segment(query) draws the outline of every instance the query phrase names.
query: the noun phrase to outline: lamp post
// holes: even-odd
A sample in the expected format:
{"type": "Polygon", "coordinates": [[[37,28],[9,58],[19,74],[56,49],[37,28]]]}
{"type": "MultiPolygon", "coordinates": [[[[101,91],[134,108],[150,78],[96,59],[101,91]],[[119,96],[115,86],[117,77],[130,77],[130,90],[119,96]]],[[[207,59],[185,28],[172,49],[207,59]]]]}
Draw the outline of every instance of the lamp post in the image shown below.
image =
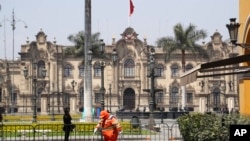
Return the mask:
{"type": "MultiPolygon", "coordinates": [[[[30,76],[32,77],[33,87],[32,86],[33,98],[34,103],[33,116],[33,122],[37,122],[37,75],[33,76],[35,75],[30,76]]],[[[28,72],[29,74],[27,67],[25,67],[23,71],[24,76],[27,80],[28,76],[28,72]]],[[[46,76],[47,71],[44,67],[41,72],[42,79],[43,78],[47,77],[46,76]]],[[[33,69],[36,69],[37,67],[37,63],[33,63],[33,69]]]]}
{"type": "Polygon", "coordinates": [[[101,98],[101,109],[104,110],[105,106],[104,96],[106,89],[105,91],[104,84],[104,70],[105,64],[103,59],[104,59],[105,44],[101,38],[100,42],[99,49],[101,53],[101,60],[100,64],[101,70],[101,86],[100,90],[101,98]]]}
{"type": "MultiPolygon", "coordinates": [[[[112,58],[114,70],[114,71],[113,75],[114,73],[113,80],[113,84],[118,84],[117,78],[120,78],[117,76],[118,64],[116,67],[116,65],[118,61],[118,52],[117,54],[116,49],[113,49],[112,54],[112,58]]],[[[117,91],[118,92],[118,88],[116,87],[119,85],[113,85],[114,91],[117,91]]],[[[122,102],[120,102],[120,95],[118,94],[118,103],[119,101],[121,105],[122,102]]]]}
{"type": "Polygon", "coordinates": [[[238,23],[236,23],[236,18],[230,18],[230,24],[226,24],[226,26],[228,29],[230,37],[231,43],[235,45],[240,45],[237,43],[238,35],[238,29],[240,26],[240,24],[238,23]]]}
{"type": "Polygon", "coordinates": [[[150,100],[149,105],[150,115],[150,119],[149,119],[150,121],[149,122],[151,130],[155,124],[154,118],[153,117],[153,113],[156,108],[155,97],[155,89],[154,84],[155,86],[155,82],[154,80],[156,76],[155,75],[155,69],[154,71],[155,67],[154,69],[155,65],[155,56],[154,58],[155,53],[155,49],[153,48],[151,48],[150,51],[150,63],[149,61],[150,65],[150,73],[148,77],[150,77],[151,86],[150,87],[150,100]]]}
{"type": "Polygon", "coordinates": [[[114,63],[115,64],[118,59],[118,52],[117,54],[116,49],[113,49],[112,55],[112,59],[114,63]]]}
{"type": "MultiPolygon", "coordinates": [[[[13,44],[12,49],[12,62],[14,65],[14,56],[15,40],[14,36],[15,34],[16,24],[17,22],[21,22],[23,23],[25,28],[27,28],[28,27],[24,21],[20,20],[15,18],[14,9],[12,12],[12,19],[10,19],[12,20],[4,19],[4,23],[5,25],[5,20],[10,22],[11,24],[13,36],[12,41],[13,44]]],[[[11,86],[12,84],[11,89],[11,105],[12,105],[11,109],[11,113],[14,113],[14,108],[13,106],[15,105],[14,96],[14,73],[12,72],[13,73],[12,75],[11,86]]],[[[2,26],[0,23],[0,27],[2,26]]]]}
{"type": "Polygon", "coordinates": [[[109,102],[110,106],[109,108],[110,108],[109,112],[111,113],[111,88],[112,84],[110,82],[109,87],[109,100],[110,104],[109,102]]]}
{"type": "Polygon", "coordinates": [[[91,61],[92,63],[92,58],[93,54],[91,50],[89,50],[88,53],[88,59],[89,65],[93,65],[92,64],[91,61]]]}
{"type": "MultiPolygon", "coordinates": [[[[58,85],[56,86],[57,88],[57,92],[55,93],[54,91],[51,96],[52,96],[52,106],[51,104],[52,108],[52,112],[51,115],[52,113],[51,121],[55,121],[55,107],[54,109],[55,102],[54,97],[55,99],[55,95],[56,93],[58,97],[59,92],[58,94],[58,85]]],[[[58,80],[59,82],[58,78],[59,80],[58,75],[58,47],[56,43],[56,39],[54,36],[54,41],[53,42],[56,48],[56,61],[57,65],[56,69],[56,73],[57,85],[59,83],[58,80]]],[[[54,83],[52,84],[53,86],[53,91],[54,89],[54,83]]]]}
{"type": "Polygon", "coordinates": [[[161,123],[163,124],[164,123],[163,118],[163,114],[164,108],[162,107],[160,107],[161,117],[161,123]]]}
{"type": "MultiPolygon", "coordinates": [[[[54,98],[55,92],[53,92],[52,95],[52,106],[51,104],[52,108],[52,112],[51,115],[52,113],[51,121],[55,121],[55,117],[54,114],[55,116],[54,111],[54,98]]],[[[49,108],[50,108],[50,107],[49,106],[49,108]]]]}
{"type": "Polygon", "coordinates": [[[242,47],[243,48],[248,48],[248,49],[250,48],[250,44],[248,43],[249,44],[243,43],[239,43],[237,42],[238,38],[238,30],[240,26],[240,23],[236,22],[236,18],[230,18],[229,21],[230,19],[230,23],[228,24],[226,24],[227,29],[228,29],[231,42],[233,45],[242,47]]]}

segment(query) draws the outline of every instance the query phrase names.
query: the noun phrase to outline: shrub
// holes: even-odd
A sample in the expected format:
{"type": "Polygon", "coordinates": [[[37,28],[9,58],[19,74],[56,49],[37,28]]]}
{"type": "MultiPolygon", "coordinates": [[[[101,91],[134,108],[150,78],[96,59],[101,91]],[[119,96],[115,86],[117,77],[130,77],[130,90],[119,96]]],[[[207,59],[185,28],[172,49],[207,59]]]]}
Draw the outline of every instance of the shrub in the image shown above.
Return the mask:
{"type": "Polygon", "coordinates": [[[191,113],[179,117],[177,120],[177,123],[178,121],[180,131],[184,139],[184,140],[191,141],[223,141],[228,140],[228,134],[229,130],[228,130],[227,126],[222,126],[221,117],[218,116],[214,114],[207,114],[195,113],[191,113]]]}
{"type": "Polygon", "coordinates": [[[184,140],[191,141],[224,141],[229,140],[230,125],[234,124],[235,125],[239,125],[250,124],[250,117],[248,116],[241,116],[238,114],[228,114],[224,115],[216,114],[212,114],[192,113],[188,113],[190,114],[183,115],[178,118],[177,121],[178,122],[180,131],[184,139],[184,140]]]}

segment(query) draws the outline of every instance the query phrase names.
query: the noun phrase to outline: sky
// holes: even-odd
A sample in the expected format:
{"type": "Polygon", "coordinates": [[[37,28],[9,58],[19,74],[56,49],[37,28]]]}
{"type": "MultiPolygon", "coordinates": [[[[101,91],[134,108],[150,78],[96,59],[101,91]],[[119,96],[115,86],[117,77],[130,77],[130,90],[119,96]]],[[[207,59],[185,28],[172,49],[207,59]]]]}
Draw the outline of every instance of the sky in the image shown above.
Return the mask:
{"type": "MultiPolygon", "coordinates": [[[[229,38],[228,32],[225,26],[229,22],[229,18],[239,18],[238,7],[239,0],[132,0],[134,5],[134,13],[129,18],[129,0],[92,0],[92,34],[100,31],[101,35],[100,38],[103,39],[106,44],[111,44],[112,37],[115,37],[117,41],[121,38],[120,34],[128,27],[132,27],[138,35],[138,38],[142,40],[146,37],[148,44],[155,45],[158,38],[169,36],[173,36],[173,26],[180,22],[186,28],[190,23],[196,25],[198,29],[202,29],[207,31],[208,37],[202,41],[208,42],[211,38],[209,37],[216,31],[220,32],[223,37],[222,39],[225,40],[229,38]]],[[[78,33],[80,31],[84,31],[84,0],[0,0],[1,9],[0,12],[0,21],[2,25],[0,28],[0,59],[11,59],[19,57],[18,52],[20,52],[21,45],[26,43],[28,37],[30,42],[36,40],[35,36],[40,30],[44,31],[47,36],[47,41],[54,41],[54,37],[59,45],[74,45],[67,38],[69,35],[78,33]],[[13,9],[15,13],[16,27],[14,31],[14,39],[11,23],[13,9]],[[23,28],[26,24],[29,28],[23,28]],[[14,54],[13,51],[13,45],[14,47],[14,54]]]]}

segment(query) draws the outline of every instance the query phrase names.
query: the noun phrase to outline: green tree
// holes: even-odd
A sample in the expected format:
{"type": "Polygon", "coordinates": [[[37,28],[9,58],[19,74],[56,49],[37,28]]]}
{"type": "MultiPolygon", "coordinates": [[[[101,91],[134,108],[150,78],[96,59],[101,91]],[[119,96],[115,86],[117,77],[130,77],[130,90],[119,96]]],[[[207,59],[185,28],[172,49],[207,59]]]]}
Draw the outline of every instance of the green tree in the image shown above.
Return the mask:
{"type": "MultiPolygon", "coordinates": [[[[187,29],[183,28],[182,24],[179,23],[174,26],[174,37],[163,37],[157,40],[157,42],[156,42],[159,47],[162,47],[164,52],[165,52],[166,60],[170,59],[173,54],[177,52],[181,52],[181,59],[182,67],[182,71],[185,72],[185,67],[186,61],[185,57],[187,52],[198,55],[201,57],[205,58],[209,58],[207,51],[203,48],[202,47],[201,45],[197,44],[197,40],[198,41],[206,37],[207,35],[206,31],[204,30],[198,30],[195,25],[189,24],[190,25],[186,28],[187,29]]],[[[182,108],[186,107],[185,106],[185,86],[183,86],[182,89],[182,108]]]]}
{"type": "MultiPolygon", "coordinates": [[[[66,48],[64,54],[67,55],[73,55],[77,57],[81,57],[85,56],[84,54],[85,42],[84,44],[85,40],[85,35],[84,31],[81,31],[76,34],[72,34],[68,36],[68,40],[72,42],[75,46],[74,47],[70,47],[66,48]]],[[[94,56],[96,56],[100,54],[100,52],[98,50],[100,33],[96,33],[92,35],[91,36],[91,50],[94,56]]]]}
{"type": "Polygon", "coordinates": [[[185,71],[185,66],[186,62],[185,58],[186,52],[197,54],[204,58],[208,58],[209,57],[207,51],[200,45],[196,42],[207,37],[207,34],[205,30],[197,30],[195,25],[190,24],[185,30],[182,25],[179,22],[178,24],[174,26],[174,37],[168,36],[170,37],[163,37],[157,40],[157,44],[158,46],[163,48],[163,50],[166,54],[166,60],[170,59],[172,54],[181,51],[182,61],[181,59],[182,65],[182,70],[185,71]]]}

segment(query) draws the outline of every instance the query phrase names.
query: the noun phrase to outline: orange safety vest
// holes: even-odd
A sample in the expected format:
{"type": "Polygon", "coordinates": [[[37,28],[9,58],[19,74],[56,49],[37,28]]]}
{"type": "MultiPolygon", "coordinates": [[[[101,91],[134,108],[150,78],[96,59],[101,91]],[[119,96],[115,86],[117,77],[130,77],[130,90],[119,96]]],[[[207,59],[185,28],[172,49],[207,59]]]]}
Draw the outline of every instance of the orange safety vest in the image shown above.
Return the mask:
{"type": "Polygon", "coordinates": [[[104,120],[106,119],[99,120],[101,121],[97,124],[96,128],[97,128],[101,129],[102,133],[102,134],[104,137],[104,141],[116,141],[118,136],[119,132],[121,132],[121,128],[120,124],[114,115],[110,115],[108,119],[104,120]]]}

